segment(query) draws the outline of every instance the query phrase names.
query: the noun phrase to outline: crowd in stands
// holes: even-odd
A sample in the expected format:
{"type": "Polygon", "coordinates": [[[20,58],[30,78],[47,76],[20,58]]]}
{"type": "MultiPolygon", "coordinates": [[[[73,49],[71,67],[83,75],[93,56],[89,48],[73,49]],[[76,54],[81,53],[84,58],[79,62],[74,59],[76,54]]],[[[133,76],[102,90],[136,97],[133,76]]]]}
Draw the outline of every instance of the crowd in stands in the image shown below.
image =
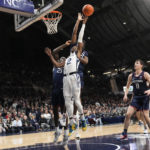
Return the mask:
{"type": "MultiPolygon", "coordinates": [[[[31,132],[48,131],[54,129],[54,117],[52,109],[51,100],[51,75],[50,71],[47,73],[37,71],[31,68],[31,72],[25,65],[17,66],[13,66],[6,64],[4,65],[0,63],[0,77],[1,75],[0,82],[0,134],[24,133],[31,132]]],[[[85,87],[82,98],[83,103],[84,107],[84,113],[89,124],[90,125],[103,125],[102,118],[120,116],[124,116],[127,108],[128,104],[124,104],[121,97],[109,95],[104,94],[104,85],[101,89],[99,82],[94,80],[101,80],[97,78],[95,79],[86,77],[88,81],[89,86],[85,80],[85,87]]]]}
{"type": "MultiPolygon", "coordinates": [[[[51,97],[48,97],[42,98],[39,96],[37,97],[17,97],[9,98],[11,97],[6,97],[2,100],[1,98],[0,111],[0,133],[8,133],[6,134],[15,133],[24,133],[32,131],[46,131],[53,130],[54,128],[54,124],[52,107],[51,102],[51,97]]],[[[121,99],[117,97],[111,97],[113,96],[108,97],[102,96],[85,96],[83,97],[84,101],[83,100],[84,108],[84,113],[88,123],[91,125],[102,125],[103,123],[101,119],[107,117],[124,116],[127,108],[127,104],[123,104],[121,99]]]]}

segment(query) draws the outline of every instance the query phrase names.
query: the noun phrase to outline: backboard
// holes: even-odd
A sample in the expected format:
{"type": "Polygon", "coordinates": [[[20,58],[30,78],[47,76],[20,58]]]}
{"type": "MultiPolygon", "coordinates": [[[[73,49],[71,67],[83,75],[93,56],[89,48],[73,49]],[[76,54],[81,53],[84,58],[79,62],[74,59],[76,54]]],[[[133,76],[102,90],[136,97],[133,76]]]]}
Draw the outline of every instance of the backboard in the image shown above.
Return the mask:
{"type": "Polygon", "coordinates": [[[28,16],[28,17],[33,15],[34,13],[34,7],[35,9],[33,2],[34,1],[26,0],[0,0],[0,11],[13,14],[19,14],[24,16],[28,16]]]}
{"type": "Polygon", "coordinates": [[[45,0],[41,0],[42,2],[40,6],[39,4],[39,8],[35,9],[34,10],[34,14],[29,17],[23,16],[25,15],[15,14],[14,17],[15,29],[18,33],[19,32],[30,26],[32,24],[40,20],[41,20],[41,18],[48,14],[50,12],[56,9],[62,5],[63,4],[63,0],[48,0],[46,4],[45,2],[47,1],[45,0]]]}

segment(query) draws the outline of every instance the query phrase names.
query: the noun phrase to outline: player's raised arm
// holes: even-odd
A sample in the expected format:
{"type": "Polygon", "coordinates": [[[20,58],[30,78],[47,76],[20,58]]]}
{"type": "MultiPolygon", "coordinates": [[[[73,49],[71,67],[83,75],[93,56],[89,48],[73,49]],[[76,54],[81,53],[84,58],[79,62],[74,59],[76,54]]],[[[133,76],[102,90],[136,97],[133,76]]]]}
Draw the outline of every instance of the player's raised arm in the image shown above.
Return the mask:
{"type": "Polygon", "coordinates": [[[87,20],[88,20],[88,17],[85,17],[83,21],[81,29],[79,34],[78,41],[78,57],[81,63],[86,64],[88,64],[88,57],[86,56],[85,55],[83,59],[81,56],[83,48],[83,43],[84,45],[83,40],[84,32],[87,20]]]}
{"type": "Polygon", "coordinates": [[[59,68],[64,67],[65,63],[65,61],[60,63],[61,62],[57,62],[53,56],[51,50],[52,49],[46,48],[45,49],[45,53],[48,55],[52,62],[55,67],[59,68]]]}
{"type": "MultiPolygon", "coordinates": [[[[145,78],[148,82],[150,85],[150,74],[146,72],[144,72],[144,76],[145,78]]],[[[145,91],[145,94],[150,95],[150,90],[146,90],[148,91],[145,91]]]]}
{"type": "Polygon", "coordinates": [[[76,43],[77,39],[77,34],[79,25],[81,20],[83,20],[81,13],[78,13],[78,17],[75,25],[73,30],[71,42],[72,44],[76,43]]]}
{"type": "Polygon", "coordinates": [[[132,75],[131,73],[128,77],[128,79],[125,92],[123,100],[124,100],[125,103],[128,99],[127,95],[128,95],[129,88],[132,82],[132,75]]]}
{"type": "Polygon", "coordinates": [[[53,54],[59,53],[59,52],[71,44],[71,40],[69,40],[64,43],[66,44],[63,44],[53,50],[53,54]]]}

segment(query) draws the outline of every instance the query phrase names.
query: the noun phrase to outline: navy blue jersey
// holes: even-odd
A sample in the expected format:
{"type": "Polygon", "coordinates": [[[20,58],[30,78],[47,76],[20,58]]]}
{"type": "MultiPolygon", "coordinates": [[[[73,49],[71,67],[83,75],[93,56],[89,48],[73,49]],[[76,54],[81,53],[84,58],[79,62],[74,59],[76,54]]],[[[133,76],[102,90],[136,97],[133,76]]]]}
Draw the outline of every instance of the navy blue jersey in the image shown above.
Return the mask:
{"type": "Polygon", "coordinates": [[[53,70],[53,89],[62,89],[63,87],[63,68],[58,68],[54,67],[53,70]]]}
{"type": "MultiPolygon", "coordinates": [[[[80,73],[83,73],[85,68],[85,65],[84,64],[80,62],[78,69],[79,74],[80,73]]],[[[81,59],[82,58],[86,57],[84,56],[88,57],[88,52],[84,50],[81,55],[81,59]]]]}
{"type": "Polygon", "coordinates": [[[148,88],[147,83],[145,82],[147,82],[145,78],[144,77],[144,70],[139,76],[135,76],[135,73],[132,74],[132,80],[133,90],[133,94],[137,96],[146,95],[144,93],[148,88]]]}

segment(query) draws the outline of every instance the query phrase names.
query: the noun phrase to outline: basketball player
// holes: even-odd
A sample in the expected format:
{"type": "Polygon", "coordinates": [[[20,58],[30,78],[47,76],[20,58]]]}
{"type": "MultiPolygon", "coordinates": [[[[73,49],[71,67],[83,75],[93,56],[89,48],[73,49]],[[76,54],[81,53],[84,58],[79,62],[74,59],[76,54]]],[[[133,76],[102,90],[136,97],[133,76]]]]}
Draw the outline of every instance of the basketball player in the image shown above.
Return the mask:
{"type": "Polygon", "coordinates": [[[127,131],[129,126],[130,120],[130,119],[135,112],[137,110],[141,110],[147,123],[150,129],[149,109],[149,96],[146,95],[146,93],[149,94],[149,91],[147,91],[148,87],[146,82],[149,82],[150,84],[150,77],[149,73],[143,71],[143,68],[144,64],[142,60],[138,59],[137,61],[136,59],[134,66],[135,72],[129,75],[128,79],[125,94],[123,99],[126,103],[128,99],[128,96],[127,98],[129,88],[132,83],[133,87],[133,98],[131,103],[129,107],[128,108],[125,118],[124,125],[124,131],[123,131],[121,139],[127,139],[127,131]]]}
{"type": "Polygon", "coordinates": [[[83,37],[86,23],[88,18],[86,16],[84,20],[83,20],[81,15],[79,12],[78,17],[73,32],[72,40],[71,43],[70,56],[66,59],[65,63],[58,63],[54,58],[51,53],[51,51],[49,51],[51,60],[52,60],[53,64],[54,64],[58,67],[64,67],[63,89],[63,93],[65,98],[65,103],[68,115],[70,120],[69,131],[69,135],[76,129],[77,125],[75,120],[73,116],[73,107],[74,101],[76,105],[80,114],[80,115],[82,122],[82,129],[85,130],[87,126],[86,123],[83,111],[83,106],[81,105],[80,96],[81,86],[80,77],[78,71],[79,61],[79,57],[81,57],[82,50],[83,46],[83,37]],[[77,33],[79,24],[81,21],[82,19],[83,21],[83,23],[79,34],[78,41],[78,46],[76,43],[76,38],[77,38],[75,33],[77,33]]]}
{"type": "MultiPolygon", "coordinates": [[[[59,137],[61,133],[60,129],[59,128],[59,108],[61,112],[61,114],[66,115],[64,114],[66,110],[65,111],[65,106],[63,92],[63,68],[57,68],[55,65],[53,68],[53,82],[52,97],[52,101],[54,117],[55,127],[55,134],[54,143],[57,143],[59,137]]],[[[53,50],[53,54],[56,60],[61,63],[65,61],[65,58],[63,57],[62,56],[59,60],[59,56],[58,52],[64,48],[70,45],[70,41],[67,41],[66,43],[53,50]]],[[[68,136],[67,127],[68,126],[66,122],[66,126],[64,128],[64,138],[63,142],[65,142],[66,141],[68,136]]],[[[49,48],[45,48],[45,52],[49,57],[49,52],[48,54],[49,48]]]]}
{"type": "MultiPolygon", "coordinates": [[[[85,49],[85,44],[86,44],[84,40],[83,44],[83,48],[81,56],[78,57],[79,60],[78,61],[79,63],[78,72],[80,76],[81,86],[81,90],[80,99],[81,101],[82,92],[84,85],[84,72],[83,74],[85,66],[86,65],[88,64],[88,53],[85,49]]],[[[78,122],[77,124],[77,128],[79,128],[79,122],[77,114],[77,107],[74,103],[74,119],[78,122]]],[[[72,43],[76,44],[77,46],[77,38],[76,38],[77,36],[77,32],[73,32],[72,37],[72,43]]],[[[77,131],[76,137],[78,138],[80,137],[77,131]]]]}

